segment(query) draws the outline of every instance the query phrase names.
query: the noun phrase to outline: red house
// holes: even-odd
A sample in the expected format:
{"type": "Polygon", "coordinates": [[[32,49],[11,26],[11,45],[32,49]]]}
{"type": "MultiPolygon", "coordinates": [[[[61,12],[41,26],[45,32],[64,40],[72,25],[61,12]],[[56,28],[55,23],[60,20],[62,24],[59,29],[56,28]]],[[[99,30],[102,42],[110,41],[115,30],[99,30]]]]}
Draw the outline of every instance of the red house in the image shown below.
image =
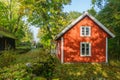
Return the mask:
{"type": "Polygon", "coordinates": [[[108,38],[112,38],[116,36],[112,33],[102,24],[95,18],[87,12],[86,12],[81,16],[79,17],[73,22],[69,25],[61,32],[57,35],[55,40],[56,40],[57,43],[56,50],[57,48],[56,53],[58,57],[61,61],[61,63],[65,63],[82,62],[108,62],[108,38]]]}

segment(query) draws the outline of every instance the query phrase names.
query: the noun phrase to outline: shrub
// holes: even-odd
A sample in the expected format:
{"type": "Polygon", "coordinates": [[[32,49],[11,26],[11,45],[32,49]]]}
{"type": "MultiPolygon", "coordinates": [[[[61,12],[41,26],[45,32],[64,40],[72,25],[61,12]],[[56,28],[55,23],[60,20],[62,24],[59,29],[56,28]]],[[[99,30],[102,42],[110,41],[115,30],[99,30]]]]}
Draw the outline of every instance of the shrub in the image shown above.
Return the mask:
{"type": "Polygon", "coordinates": [[[16,56],[14,52],[12,51],[4,51],[0,56],[0,67],[8,66],[9,65],[16,60],[16,56]]]}
{"type": "Polygon", "coordinates": [[[5,67],[0,69],[0,80],[32,80],[33,75],[27,72],[25,64],[17,64],[7,67],[5,67]]]}
{"type": "MultiPolygon", "coordinates": [[[[44,62],[40,62],[38,61],[37,63],[33,64],[32,69],[32,73],[37,75],[38,76],[42,76],[46,78],[47,80],[51,80],[51,79],[53,76],[55,70],[56,64],[57,62],[55,57],[51,56],[49,56],[49,58],[44,62]]],[[[30,71],[30,70],[29,69],[29,71],[30,71]]]]}

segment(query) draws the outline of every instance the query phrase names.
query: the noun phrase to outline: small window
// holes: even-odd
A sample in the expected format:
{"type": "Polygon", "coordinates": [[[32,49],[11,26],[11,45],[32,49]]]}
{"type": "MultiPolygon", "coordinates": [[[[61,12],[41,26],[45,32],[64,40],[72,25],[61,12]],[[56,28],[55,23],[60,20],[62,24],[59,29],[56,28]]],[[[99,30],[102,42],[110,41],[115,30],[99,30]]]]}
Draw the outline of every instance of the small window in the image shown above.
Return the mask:
{"type": "Polygon", "coordinates": [[[90,36],[91,32],[91,28],[88,26],[83,26],[80,28],[81,34],[79,35],[84,36],[90,36]]]}
{"type": "Polygon", "coordinates": [[[80,47],[81,48],[80,51],[80,55],[83,56],[91,56],[91,44],[87,42],[81,42],[80,47]]]}

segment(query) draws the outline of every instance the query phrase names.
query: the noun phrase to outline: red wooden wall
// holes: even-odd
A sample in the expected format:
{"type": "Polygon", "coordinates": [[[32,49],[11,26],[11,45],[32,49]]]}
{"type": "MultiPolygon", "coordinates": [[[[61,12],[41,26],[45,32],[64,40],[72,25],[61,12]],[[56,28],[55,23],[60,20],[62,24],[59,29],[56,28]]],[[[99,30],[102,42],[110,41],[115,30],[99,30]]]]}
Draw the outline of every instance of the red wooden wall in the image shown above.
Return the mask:
{"type": "MultiPolygon", "coordinates": [[[[93,21],[87,16],[84,18],[76,24],[68,31],[63,35],[64,41],[64,62],[105,62],[106,58],[106,37],[108,37],[108,34],[103,30],[93,21]],[[80,42],[90,42],[91,44],[91,56],[80,56],[80,42]],[[80,26],[90,26],[91,28],[91,36],[89,37],[81,37],[80,34],[80,26]]],[[[60,52],[59,51],[58,55],[60,59],[61,57],[60,58],[61,48],[59,48],[60,52]]],[[[59,42],[58,40],[59,44],[61,44],[60,39],[59,42]]]]}

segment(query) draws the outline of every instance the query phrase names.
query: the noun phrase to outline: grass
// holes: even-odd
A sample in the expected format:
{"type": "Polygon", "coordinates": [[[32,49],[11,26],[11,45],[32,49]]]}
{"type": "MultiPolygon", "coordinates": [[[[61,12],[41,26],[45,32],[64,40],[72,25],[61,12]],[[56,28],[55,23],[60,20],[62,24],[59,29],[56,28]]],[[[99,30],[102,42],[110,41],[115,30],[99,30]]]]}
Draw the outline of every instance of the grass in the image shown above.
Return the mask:
{"type": "MultiPolygon", "coordinates": [[[[67,64],[61,64],[58,60],[58,64],[57,62],[56,65],[54,73],[52,78],[54,79],[52,80],[120,80],[120,61],[115,59],[109,59],[109,63],[107,64],[103,63],[105,64],[95,63],[83,63],[67,64]]],[[[12,68],[13,70],[13,67],[15,65],[19,64],[24,66],[24,67],[23,67],[19,69],[15,70],[16,71],[20,72],[21,70],[25,68],[25,67],[25,64],[29,62],[32,63],[36,63],[34,62],[39,61],[43,62],[47,60],[48,56],[48,52],[42,49],[34,49],[26,53],[22,54],[18,54],[16,57],[16,61],[14,63],[14,65],[12,63],[12,65],[9,65],[12,66],[12,68]]],[[[32,79],[35,80],[46,80],[46,78],[39,76],[33,76],[32,79]]],[[[24,74],[26,73],[30,75],[32,74],[30,73],[28,73],[24,71],[23,75],[24,74]]],[[[11,70],[11,68],[9,67],[7,68],[9,71],[9,69],[11,70]]],[[[6,67],[5,69],[6,71],[6,67]]],[[[13,72],[9,72],[11,73],[13,72]]],[[[3,74],[2,72],[1,74],[3,74]]],[[[12,80],[11,78],[10,80],[12,80]]],[[[14,74],[13,75],[14,77],[14,74]]]]}
{"type": "MultiPolygon", "coordinates": [[[[93,79],[96,80],[100,80],[100,78],[103,80],[103,79],[107,80],[105,79],[111,80],[115,80],[113,79],[118,80],[120,79],[119,75],[120,77],[120,68],[117,67],[119,66],[115,66],[115,64],[113,68],[112,64],[107,65],[109,64],[103,64],[93,63],[95,64],[87,63],[88,64],[82,63],[78,63],[80,64],[62,64],[61,68],[61,72],[59,73],[63,73],[65,74],[61,74],[60,78],[67,80],[73,80],[71,79],[76,80],[78,79],[83,80],[93,79]]],[[[119,65],[120,67],[120,64],[119,65]]]]}
{"type": "Polygon", "coordinates": [[[15,52],[21,54],[26,53],[31,50],[31,47],[29,46],[19,46],[21,47],[16,47],[16,48],[15,52]]]}
{"type": "Polygon", "coordinates": [[[39,60],[42,61],[46,59],[45,57],[48,56],[46,54],[43,50],[39,49],[31,49],[29,52],[22,54],[17,55],[17,58],[16,63],[24,63],[31,62],[35,62],[39,60]]]}

